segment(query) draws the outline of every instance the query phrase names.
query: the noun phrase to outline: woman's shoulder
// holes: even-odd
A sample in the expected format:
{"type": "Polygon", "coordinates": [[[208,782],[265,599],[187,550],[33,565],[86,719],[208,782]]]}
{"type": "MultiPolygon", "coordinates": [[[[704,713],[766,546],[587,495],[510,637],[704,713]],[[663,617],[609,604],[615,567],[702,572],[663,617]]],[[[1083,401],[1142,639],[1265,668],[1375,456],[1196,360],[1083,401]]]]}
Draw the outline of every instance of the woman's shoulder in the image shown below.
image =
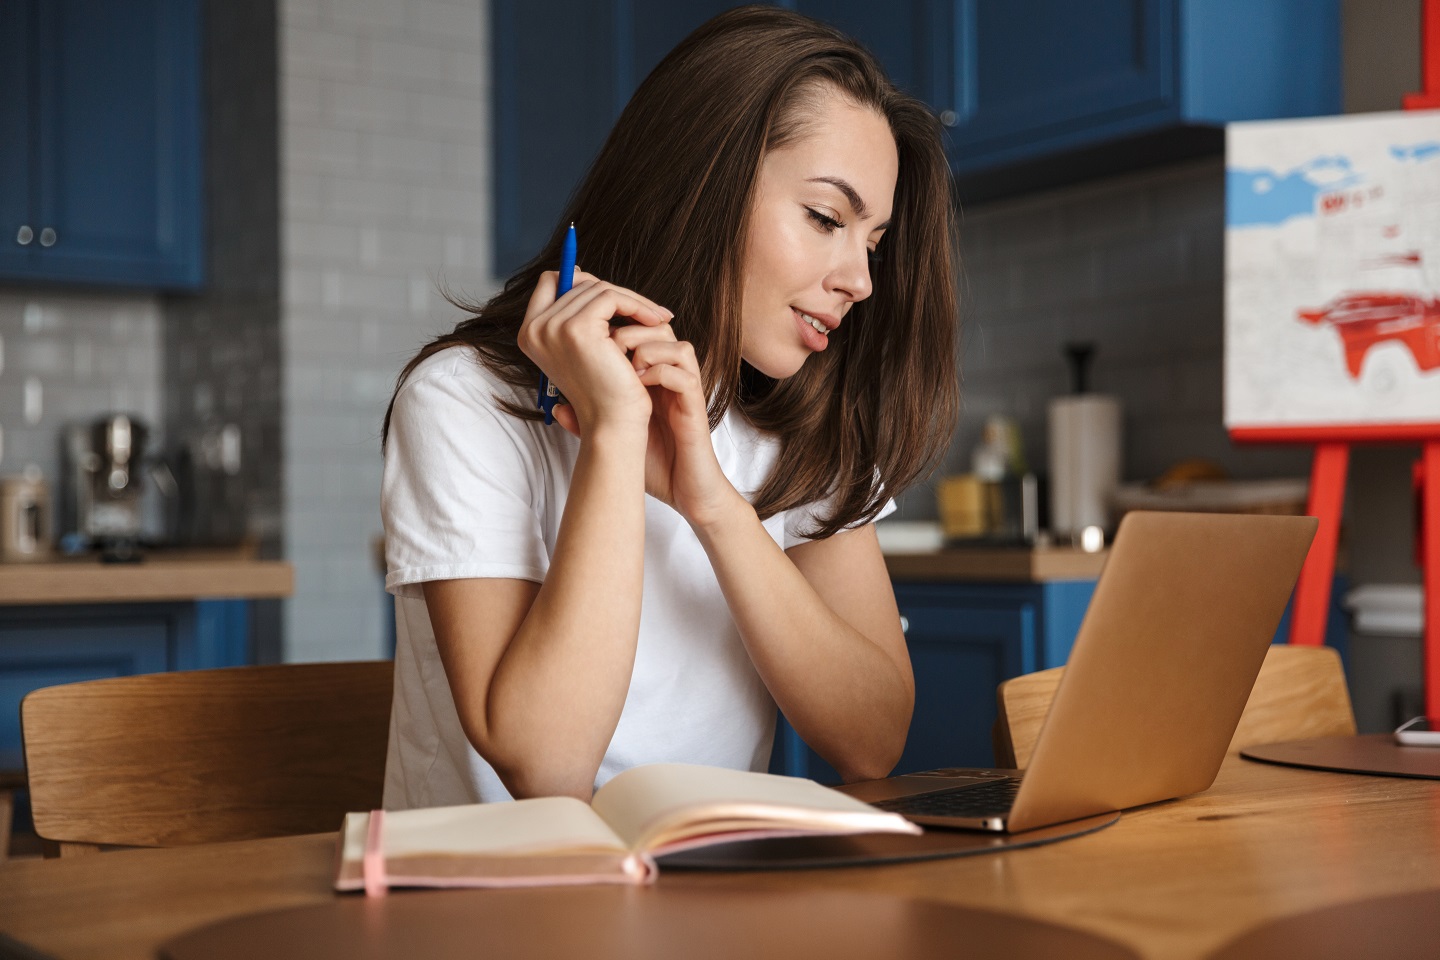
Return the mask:
{"type": "Polygon", "coordinates": [[[408,374],[400,386],[401,391],[411,387],[418,383],[451,380],[481,384],[497,384],[501,382],[484,362],[479,354],[473,347],[461,344],[446,347],[423,358],[408,374]]]}
{"type": "Polygon", "coordinates": [[[436,394],[459,400],[466,400],[484,407],[497,407],[504,402],[524,402],[519,390],[499,377],[485,362],[475,348],[465,345],[456,345],[438,351],[420,361],[405,377],[396,392],[397,404],[406,398],[413,402],[436,394]]]}

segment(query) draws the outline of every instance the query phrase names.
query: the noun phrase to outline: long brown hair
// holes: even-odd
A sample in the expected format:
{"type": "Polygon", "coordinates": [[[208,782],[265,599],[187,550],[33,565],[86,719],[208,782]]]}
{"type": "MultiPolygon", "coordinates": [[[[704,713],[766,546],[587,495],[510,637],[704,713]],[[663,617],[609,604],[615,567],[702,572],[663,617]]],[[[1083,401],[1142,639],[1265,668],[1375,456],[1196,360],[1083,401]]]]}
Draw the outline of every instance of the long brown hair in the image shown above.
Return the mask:
{"type": "MultiPolygon", "coordinates": [[[[473,315],[425,346],[400,374],[396,389],[422,359],[451,346],[471,346],[499,379],[531,393],[540,371],[517,347],[518,331],[538,275],[558,264],[565,227],[573,221],[583,233],[583,265],[589,273],[637,291],[675,311],[674,335],[694,345],[707,391],[712,429],[733,402],[752,424],[780,439],[779,459],[753,503],[761,518],[829,497],[830,508],[811,535],[824,537],[877,514],[883,503],[930,469],[947,448],[958,413],[954,223],[948,167],[935,118],[922,103],[898,91],[869,52],[835,29],[789,10],[754,6],[727,11],[702,25],[667,56],[637,89],[543,249],[483,305],[456,302],[473,315]],[[809,358],[797,374],[777,382],[742,363],[740,298],[751,207],[764,153],[803,137],[818,94],[833,90],[886,118],[896,139],[899,170],[891,221],[872,272],[873,295],[855,304],[826,350],[809,358]]],[[[538,411],[503,401],[508,413],[538,419],[538,411]]]]}

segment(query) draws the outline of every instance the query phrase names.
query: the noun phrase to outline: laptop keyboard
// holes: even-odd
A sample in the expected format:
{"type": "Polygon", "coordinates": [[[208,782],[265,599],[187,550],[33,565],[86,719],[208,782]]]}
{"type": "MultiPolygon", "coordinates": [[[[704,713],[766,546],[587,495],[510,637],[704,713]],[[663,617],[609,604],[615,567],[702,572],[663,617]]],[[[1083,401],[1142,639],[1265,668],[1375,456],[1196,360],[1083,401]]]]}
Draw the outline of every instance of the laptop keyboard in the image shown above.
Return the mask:
{"type": "Polygon", "coordinates": [[[1021,782],[1019,778],[1004,778],[977,784],[906,797],[874,802],[873,805],[883,810],[914,816],[989,817],[1007,814],[1011,807],[1021,782]]]}

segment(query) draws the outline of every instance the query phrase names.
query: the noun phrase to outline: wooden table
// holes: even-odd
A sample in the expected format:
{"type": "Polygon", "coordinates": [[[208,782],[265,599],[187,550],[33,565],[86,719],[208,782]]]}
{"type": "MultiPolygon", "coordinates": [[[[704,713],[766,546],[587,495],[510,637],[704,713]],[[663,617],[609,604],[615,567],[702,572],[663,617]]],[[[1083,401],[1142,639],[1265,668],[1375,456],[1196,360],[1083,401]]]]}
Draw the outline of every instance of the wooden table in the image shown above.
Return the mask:
{"type": "MultiPolygon", "coordinates": [[[[659,884],[694,889],[811,889],[877,891],[1034,916],[1113,938],[1152,958],[1200,958],[1262,921],[1371,896],[1440,887],[1440,781],[1355,776],[1258,764],[1228,757],[1216,785],[1203,795],[1128,812],[1115,827],[1056,845],[960,859],[871,868],[731,874],[663,873],[659,884]]],[[[166,850],[128,851],[60,861],[19,862],[0,867],[0,931],[56,957],[149,958],[158,944],[183,931],[217,919],[260,910],[328,900],[334,838],[320,835],[166,850]]]]}

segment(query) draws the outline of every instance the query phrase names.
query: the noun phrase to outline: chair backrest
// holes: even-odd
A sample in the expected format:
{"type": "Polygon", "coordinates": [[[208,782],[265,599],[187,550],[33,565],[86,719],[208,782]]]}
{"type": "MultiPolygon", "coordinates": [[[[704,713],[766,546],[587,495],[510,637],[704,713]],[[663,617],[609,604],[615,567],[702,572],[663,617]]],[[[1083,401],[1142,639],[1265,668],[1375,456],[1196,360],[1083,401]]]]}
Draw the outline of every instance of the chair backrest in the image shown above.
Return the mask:
{"type": "Polygon", "coordinates": [[[66,854],[94,850],[83,845],[172,846],[338,830],[346,811],[374,809],[381,803],[393,682],[393,663],[386,661],[242,667],[144,675],[76,683],[39,689],[25,697],[21,706],[22,733],[36,833],[66,854]]]}
{"type": "MultiPolygon", "coordinates": [[[[1340,658],[1331,647],[1272,645],[1267,654],[1228,749],[1231,754],[1254,744],[1355,734],[1356,727],[1340,658]]],[[[993,738],[998,768],[1026,768],[1064,670],[1063,666],[1007,680],[997,689],[998,715],[993,738]]]]}

